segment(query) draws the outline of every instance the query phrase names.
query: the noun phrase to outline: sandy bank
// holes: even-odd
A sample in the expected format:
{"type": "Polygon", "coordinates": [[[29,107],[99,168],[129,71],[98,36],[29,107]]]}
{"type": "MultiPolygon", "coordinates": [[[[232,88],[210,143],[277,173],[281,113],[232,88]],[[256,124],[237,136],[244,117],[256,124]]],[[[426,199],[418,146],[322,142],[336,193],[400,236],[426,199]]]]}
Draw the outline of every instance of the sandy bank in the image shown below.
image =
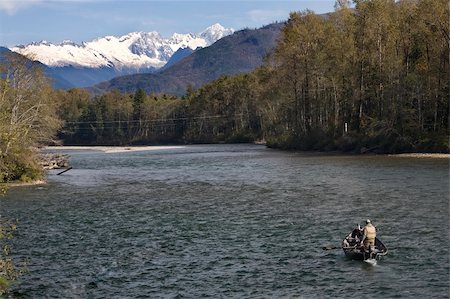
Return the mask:
{"type": "Polygon", "coordinates": [[[7,188],[14,187],[31,186],[40,185],[44,185],[48,183],[44,180],[36,180],[38,181],[28,182],[15,182],[3,183],[2,185],[6,186],[7,188]]]}
{"type": "Polygon", "coordinates": [[[89,150],[100,151],[106,153],[134,152],[135,151],[152,151],[156,150],[175,149],[185,148],[185,146],[49,146],[44,149],[55,151],[62,150],[89,150]]]}
{"type": "Polygon", "coordinates": [[[446,159],[450,159],[450,154],[438,153],[403,153],[405,154],[401,154],[389,155],[390,156],[399,157],[418,158],[433,158],[446,159]]]}

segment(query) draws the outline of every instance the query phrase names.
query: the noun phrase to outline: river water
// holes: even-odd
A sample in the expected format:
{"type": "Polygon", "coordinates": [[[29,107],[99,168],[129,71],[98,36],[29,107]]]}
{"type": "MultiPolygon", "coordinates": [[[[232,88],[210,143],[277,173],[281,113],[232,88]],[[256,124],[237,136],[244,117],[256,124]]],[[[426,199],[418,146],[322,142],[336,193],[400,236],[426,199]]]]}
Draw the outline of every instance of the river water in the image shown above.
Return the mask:
{"type": "Polygon", "coordinates": [[[68,151],[73,169],[59,176],[53,171],[48,174],[48,185],[14,188],[0,199],[0,215],[7,219],[17,219],[19,230],[13,242],[14,257],[17,263],[27,261],[27,271],[12,288],[13,298],[260,298],[350,298],[449,298],[449,164],[447,159],[424,159],[382,156],[358,156],[324,155],[277,151],[256,145],[202,145],[142,152],[108,153],[92,151],[68,151]],[[389,253],[375,266],[358,261],[348,260],[340,249],[324,251],[323,246],[339,246],[342,238],[367,217],[377,226],[379,236],[389,249],[389,253]]]}

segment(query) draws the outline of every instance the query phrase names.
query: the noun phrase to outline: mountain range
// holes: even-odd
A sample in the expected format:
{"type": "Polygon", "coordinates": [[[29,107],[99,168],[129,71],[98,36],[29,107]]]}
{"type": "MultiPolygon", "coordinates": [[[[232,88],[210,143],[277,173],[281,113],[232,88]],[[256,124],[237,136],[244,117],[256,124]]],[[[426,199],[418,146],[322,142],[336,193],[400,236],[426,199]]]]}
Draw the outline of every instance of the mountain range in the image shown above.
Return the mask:
{"type": "MultiPolygon", "coordinates": [[[[285,23],[275,23],[256,29],[246,29],[234,32],[217,24],[196,35],[192,34],[181,35],[175,33],[170,39],[164,40],[158,33],[131,33],[121,37],[105,37],[80,45],[68,42],[56,45],[44,42],[11,48],[18,55],[23,54],[31,58],[44,62],[43,66],[45,73],[53,79],[54,87],[59,88],[86,87],[91,93],[98,94],[112,90],[118,90],[124,92],[132,92],[140,88],[149,93],[169,93],[179,95],[184,94],[188,87],[198,88],[202,85],[225,75],[232,75],[249,72],[260,66],[263,62],[264,57],[268,55],[275,46],[281,30],[285,23]]],[[[3,52],[10,50],[3,48],[3,52]]]]}
{"type": "Polygon", "coordinates": [[[183,34],[175,33],[169,38],[164,38],[157,32],[133,32],[120,37],[108,36],[79,44],[69,41],[58,44],[49,43],[45,41],[13,47],[10,50],[40,62],[49,67],[56,73],[74,86],[81,87],[89,86],[121,75],[153,72],[163,67],[172,59],[171,65],[176,57],[183,58],[187,54],[198,48],[207,47],[223,37],[232,34],[235,30],[225,28],[219,24],[214,24],[198,34],[183,34]],[[183,54],[173,55],[180,50],[183,54]]]}
{"type": "Polygon", "coordinates": [[[138,89],[142,89],[149,93],[153,92],[158,93],[162,92],[180,95],[184,94],[188,87],[198,88],[202,85],[225,75],[232,75],[249,72],[260,66],[263,62],[264,57],[268,55],[275,46],[281,30],[285,23],[274,23],[258,29],[247,29],[238,31],[231,35],[224,37],[208,47],[196,50],[191,54],[173,64],[169,67],[152,74],[137,74],[117,77],[89,88],[91,92],[99,94],[111,90],[118,90],[124,92],[132,92],[138,89]]]}

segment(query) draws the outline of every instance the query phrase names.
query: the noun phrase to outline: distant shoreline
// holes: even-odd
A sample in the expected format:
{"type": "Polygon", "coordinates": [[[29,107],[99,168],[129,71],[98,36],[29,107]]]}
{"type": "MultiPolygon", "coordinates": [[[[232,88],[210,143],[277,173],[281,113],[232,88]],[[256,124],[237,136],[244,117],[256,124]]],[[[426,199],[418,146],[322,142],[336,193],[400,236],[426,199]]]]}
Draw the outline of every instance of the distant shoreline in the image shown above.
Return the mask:
{"type": "MultiPolygon", "coordinates": [[[[43,149],[49,150],[53,150],[57,151],[62,150],[87,150],[100,151],[106,153],[119,153],[126,152],[149,151],[171,149],[179,149],[187,147],[185,146],[48,146],[43,149]]],[[[442,153],[404,153],[400,154],[385,154],[390,157],[407,158],[415,158],[420,159],[424,158],[433,159],[450,159],[450,154],[442,153]]],[[[8,187],[17,187],[30,186],[43,185],[47,184],[47,180],[36,180],[38,181],[26,182],[17,182],[19,181],[4,183],[0,184],[0,188],[3,185],[8,187]]],[[[334,152],[330,155],[335,155],[338,153],[334,152]]],[[[317,152],[321,154],[325,154],[327,153],[321,152],[317,152]]],[[[306,152],[311,154],[315,152],[313,152],[306,152]]]]}
{"type": "MultiPolygon", "coordinates": [[[[136,152],[137,151],[149,151],[171,149],[179,149],[186,148],[186,146],[179,146],[176,145],[172,146],[48,146],[44,149],[51,150],[89,150],[100,151],[106,153],[136,152]]],[[[450,154],[444,153],[403,153],[399,154],[386,154],[384,155],[394,157],[417,158],[427,158],[446,159],[450,159],[450,154]]],[[[326,154],[326,152],[316,152],[322,154],[326,154]]],[[[336,152],[330,152],[330,154],[336,154],[336,152]]],[[[313,152],[307,152],[310,153],[315,153],[313,152]]],[[[366,154],[360,154],[363,155],[368,155],[366,154]]]]}
{"type": "Polygon", "coordinates": [[[52,150],[91,150],[100,151],[106,153],[117,153],[126,152],[147,151],[161,150],[170,149],[178,149],[185,148],[185,146],[48,146],[43,149],[52,150]]]}
{"type": "Polygon", "coordinates": [[[446,159],[450,159],[450,154],[442,153],[404,153],[400,154],[389,154],[389,156],[398,157],[417,158],[437,158],[441,159],[445,158],[446,159]]]}

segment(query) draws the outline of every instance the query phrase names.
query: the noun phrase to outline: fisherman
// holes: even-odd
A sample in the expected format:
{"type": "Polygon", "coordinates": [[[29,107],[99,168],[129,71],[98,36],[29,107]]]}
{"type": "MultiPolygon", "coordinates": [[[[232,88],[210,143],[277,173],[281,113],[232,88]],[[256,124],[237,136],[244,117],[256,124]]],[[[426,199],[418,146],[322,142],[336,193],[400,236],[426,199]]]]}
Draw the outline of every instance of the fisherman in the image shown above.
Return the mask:
{"type": "Polygon", "coordinates": [[[376,230],[376,228],[374,227],[369,219],[366,220],[366,225],[363,230],[363,235],[361,243],[363,244],[365,249],[371,251],[372,246],[375,246],[376,230]]]}
{"type": "Polygon", "coordinates": [[[362,236],[362,228],[359,223],[353,231],[352,230],[351,237],[358,240],[359,242],[359,240],[362,236]]]}
{"type": "Polygon", "coordinates": [[[345,238],[344,242],[344,246],[346,247],[359,245],[361,241],[362,233],[362,229],[360,225],[358,224],[349,235],[345,238]]]}

